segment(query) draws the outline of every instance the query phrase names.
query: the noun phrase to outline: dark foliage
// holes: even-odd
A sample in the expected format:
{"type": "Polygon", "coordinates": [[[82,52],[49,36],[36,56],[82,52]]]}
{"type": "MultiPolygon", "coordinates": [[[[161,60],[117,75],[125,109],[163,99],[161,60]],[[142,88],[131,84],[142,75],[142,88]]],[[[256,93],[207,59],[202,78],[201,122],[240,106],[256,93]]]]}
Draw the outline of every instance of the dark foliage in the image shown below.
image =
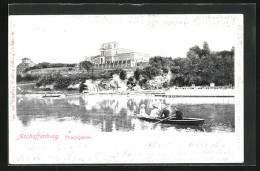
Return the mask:
{"type": "Polygon", "coordinates": [[[125,80],[127,75],[126,71],[124,70],[122,70],[119,75],[119,76],[121,80],[125,80]]]}
{"type": "Polygon", "coordinates": [[[94,65],[92,62],[88,61],[84,61],[82,62],[81,63],[82,67],[88,71],[88,72],[93,69],[94,65]]]}
{"type": "Polygon", "coordinates": [[[134,71],[134,78],[139,81],[140,77],[142,73],[142,70],[138,68],[134,71]]]}
{"type": "Polygon", "coordinates": [[[168,82],[164,82],[163,84],[163,88],[168,88],[169,87],[169,83],[168,82]]]}
{"type": "Polygon", "coordinates": [[[159,76],[161,74],[161,70],[160,69],[155,67],[156,66],[147,66],[149,67],[145,67],[142,72],[143,77],[150,79],[152,79],[156,76],[159,76]]]}
{"type": "Polygon", "coordinates": [[[74,67],[78,64],[70,64],[56,63],[52,63],[42,62],[44,63],[40,63],[32,67],[27,68],[23,71],[25,72],[36,69],[52,68],[65,67],[74,67]]]}
{"type": "Polygon", "coordinates": [[[169,71],[169,69],[165,67],[162,68],[163,73],[168,73],[169,71]]]}
{"type": "Polygon", "coordinates": [[[37,75],[27,74],[26,74],[23,76],[19,74],[17,76],[17,82],[32,82],[37,81],[39,77],[37,75]]]}
{"type": "Polygon", "coordinates": [[[127,85],[131,85],[132,87],[136,86],[136,83],[134,77],[129,77],[127,83],[127,85]]]}
{"type": "Polygon", "coordinates": [[[86,81],[82,81],[80,84],[79,88],[79,92],[82,93],[84,89],[85,91],[87,88],[87,86],[83,83],[86,81]]]}

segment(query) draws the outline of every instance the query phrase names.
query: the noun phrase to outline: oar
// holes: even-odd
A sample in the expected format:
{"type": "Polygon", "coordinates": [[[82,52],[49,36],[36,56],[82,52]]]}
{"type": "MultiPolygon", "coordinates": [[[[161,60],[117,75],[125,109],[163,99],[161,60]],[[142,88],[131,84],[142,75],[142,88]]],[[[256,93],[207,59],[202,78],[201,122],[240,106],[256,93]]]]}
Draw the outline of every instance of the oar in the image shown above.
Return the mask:
{"type": "Polygon", "coordinates": [[[170,118],[171,117],[168,117],[164,119],[154,123],[155,124],[159,123],[160,122],[170,118]]]}

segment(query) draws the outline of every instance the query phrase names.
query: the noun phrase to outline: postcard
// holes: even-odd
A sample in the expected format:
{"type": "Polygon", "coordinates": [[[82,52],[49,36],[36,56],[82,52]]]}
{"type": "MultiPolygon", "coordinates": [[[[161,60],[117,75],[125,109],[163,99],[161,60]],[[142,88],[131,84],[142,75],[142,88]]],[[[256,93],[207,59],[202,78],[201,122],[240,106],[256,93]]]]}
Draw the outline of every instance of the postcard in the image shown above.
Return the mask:
{"type": "Polygon", "coordinates": [[[243,25],[243,14],[153,14],[96,15],[9,15],[9,155],[9,164],[143,164],[214,163],[244,163],[244,122],[243,25]]]}

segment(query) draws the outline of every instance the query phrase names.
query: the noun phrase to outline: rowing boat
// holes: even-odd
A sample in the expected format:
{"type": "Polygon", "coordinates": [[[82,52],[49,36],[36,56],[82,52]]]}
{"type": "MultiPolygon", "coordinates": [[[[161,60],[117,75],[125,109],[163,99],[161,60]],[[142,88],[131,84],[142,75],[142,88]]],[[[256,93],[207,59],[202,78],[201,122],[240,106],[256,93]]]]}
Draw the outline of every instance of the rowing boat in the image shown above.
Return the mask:
{"type": "Polygon", "coordinates": [[[56,95],[46,95],[46,93],[43,97],[43,98],[48,97],[59,97],[62,96],[58,94],[56,95]]]}
{"type": "Polygon", "coordinates": [[[157,122],[162,121],[159,123],[170,124],[184,125],[189,126],[199,126],[203,125],[204,121],[205,121],[204,119],[194,118],[183,118],[183,120],[169,119],[165,119],[167,120],[163,119],[156,118],[141,116],[137,116],[137,118],[143,120],[153,122],[157,122]]]}

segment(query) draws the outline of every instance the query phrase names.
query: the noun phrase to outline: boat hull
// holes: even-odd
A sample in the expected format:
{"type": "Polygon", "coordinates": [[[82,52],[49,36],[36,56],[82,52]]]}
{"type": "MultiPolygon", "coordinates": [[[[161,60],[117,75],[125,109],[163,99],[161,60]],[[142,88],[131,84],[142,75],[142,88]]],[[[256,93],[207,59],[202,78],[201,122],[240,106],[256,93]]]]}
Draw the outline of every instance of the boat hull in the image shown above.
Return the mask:
{"type": "Polygon", "coordinates": [[[185,125],[188,126],[199,126],[203,125],[204,121],[204,119],[194,118],[183,118],[183,120],[177,120],[173,119],[167,120],[166,118],[166,120],[155,118],[146,117],[142,116],[138,116],[137,118],[143,120],[153,122],[157,122],[167,124],[185,125]],[[159,122],[160,121],[162,122],[159,122]]]}
{"type": "Polygon", "coordinates": [[[62,95],[44,95],[43,98],[50,97],[60,97],[62,95]]]}

